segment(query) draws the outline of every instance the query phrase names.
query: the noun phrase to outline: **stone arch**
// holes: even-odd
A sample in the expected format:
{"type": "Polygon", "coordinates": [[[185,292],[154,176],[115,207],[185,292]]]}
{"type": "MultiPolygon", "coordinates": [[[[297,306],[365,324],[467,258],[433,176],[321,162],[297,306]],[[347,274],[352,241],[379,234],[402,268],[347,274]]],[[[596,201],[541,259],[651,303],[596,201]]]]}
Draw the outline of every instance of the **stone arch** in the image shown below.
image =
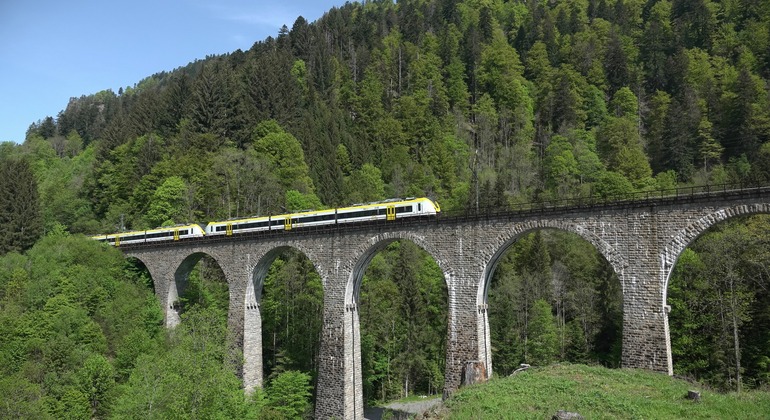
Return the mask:
{"type": "Polygon", "coordinates": [[[660,274],[659,278],[661,306],[666,310],[662,312],[664,325],[663,330],[668,374],[673,376],[673,363],[671,337],[669,326],[667,296],[670,278],[677,261],[686,248],[707,231],[719,223],[733,218],[758,214],[770,214],[770,203],[759,203],[755,204],[740,205],[718,209],[706,214],[675,233],[668,242],[664,245],[659,254],[660,274]]]}
{"type": "Polygon", "coordinates": [[[247,273],[248,279],[246,283],[242,302],[237,302],[236,305],[243,305],[243,340],[242,344],[243,356],[243,383],[245,391],[250,394],[256,389],[263,387],[264,375],[262,337],[262,317],[260,303],[264,281],[271,266],[277,257],[289,250],[295,250],[303,254],[309,259],[317,273],[321,276],[323,288],[327,287],[321,266],[318,263],[318,257],[313,251],[298,243],[281,243],[273,244],[254,261],[247,263],[247,273]]]}
{"type": "Polygon", "coordinates": [[[500,259],[512,245],[528,233],[539,230],[550,229],[575,234],[592,245],[610,265],[618,276],[622,275],[626,263],[622,256],[608,243],[591,231],[582,226],[561,220],[547,219],[545,220],[534,220],[523,223],[512,223],[497,233],[497,240],[487,250],[487,254],[483,256],[485,263],[482,276],[479,282],[476,299],[478,311],[483,319],[478,326],[479,346],[478,353],[483,356],[483,362],[489,376],[493,374],[491,334],[489,324],[487,299],[491,281],[500,259]]]}
{"type": "Polygon", "coordinates": [[[447,288],[450,287],[453,271],[442,255],[434,245],[432,241],[427,240],[424,236],[420,235],[415,232],[406,231],[404,232],[387,232],[381,233],[369,238],[368,240],[353,248],[352,256],[350,260],[352,264],[345,291],[345,306],[352,305],[358,306],[358,295],[365,270],[375,255],[393,242],[401,240],[407,240],[412,242],[425,251],[436,261],[443,274],[447,288]]]}
{"type": "MultiPolygon", "coordinates": [[[[174,327],[181,322],[180,309],[178,302],[180,295],[187,289],[189,276],[192,270],[205,255],[212,258],[220,268],[224,268],[217,257],[208,252],[200,251],[195,251],[185,256],[177,265],[173,275],[173,281],[169,282],[165,298],[161,300],[165,304],[166,320],[166,326],[170,328],[174,327]]],[[[228,279],[228,289],[231,287],[228,279]]]]}
{"type": "Polygon", "coordinates": [[[135,260],[141,264],[146,269],[149,274],[152,287],[152,292],[157,296],[160,289],[157,284],[158,280],[156,280],[157,274],[153,274],[151,267],[145,259],[143,259],[141,255],[137,254],[126,254],[124,256],[127,261],[135,260]]]}
{"type": "Polygon", "coordinates": [[[276,258],[284,252],[290,250],[297,250],[308,258],[318,273],[323,273],[322,268],[318,263],[318,259],[313,251],[297,244],[290,244],[279,244],[269,249],[254,263],[249,266],[249,272],[250,276],[249,281],[246,287],[246,298],[244,302],[246,309],[257,307],[258,303],[261,298],[261,291],[264,280],[270,267],[276,258]]]}
{"type": "Polygon", "coordinates": [[[509,228],[498,235],[499,241],[493,245],[491,254],[487,259],[483,276],[479,285],[477,300],[479,306],[486,305],[489,284],[500,258],[513,244],[526,234],[537,230],[552,229],[575,234],[593,245],[610,265],[620,278],[627,264],[622,255],[609,244],[597,235],[583,226],[559,220],[536,220],[525,223],[513,224],[509,228]]]}
{"type": "MultiPolygon", "coordinates": [[[[430,255],[437,263],[442,272],[448,293],[448,305],[451,306],[452,297],[451,288],[453,273],[447,261],[437,249],[431,241],[414,231],[402,231],[400,232],[383,232],[368,238],[352,248],[346,267],[337,267],[341,270],[345,269],[349,274],[345,288],[343,319],[343,333],[345,345],[343,351],[343,356],[346,361],[350,361],[345,370],[345,382],[350,384],[349,390],[352,401],[352,414],[356,419],[363,411],[363,393],[361,365],[361,352],[360,321],[358,311],[360,289],[364,273],[374,256],[393,242],[407,240],[412,242],[430,255]]],[[[451,316],[451,307],[447,316],[451,316]]]]}
{"type": "Polygon", "coordinates": [[[691,244],[708,230],[717,224],[733,218],[758,214],[770,214],[770,203],[761,203],[728,207],[716,210],[701,217],[697,220],[675,233],[671,239],[664,246],[659,256],[661,265],[662,285],[662,304],[666,306],[668,288],[670,277],[678,260],[685,248],[691,244]]]}

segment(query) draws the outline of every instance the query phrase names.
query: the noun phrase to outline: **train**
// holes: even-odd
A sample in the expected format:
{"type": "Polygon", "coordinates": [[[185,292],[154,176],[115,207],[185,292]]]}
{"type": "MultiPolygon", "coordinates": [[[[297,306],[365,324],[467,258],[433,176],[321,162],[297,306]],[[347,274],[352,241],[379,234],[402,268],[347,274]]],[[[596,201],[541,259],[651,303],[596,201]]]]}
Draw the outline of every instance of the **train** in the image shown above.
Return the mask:
{"type": "Polygon", "coordinates": [[[93,239],[113,245],[144,243],[148,242],[175,241],[182,239],[212,236],[229,236],[252,232],[289,230],[318,226],[378,221],[382,220],[389,221],[412,217],[436,217],[440,212],[440,206],[430,198],[420,198],[394,199],[365,204],[358,204],[347,207],[313,211],[303,211],[295,213],[210,222],[205,227],[195,224],[191,224],[140,231],[124,232],[92,236],[93,239]]]}

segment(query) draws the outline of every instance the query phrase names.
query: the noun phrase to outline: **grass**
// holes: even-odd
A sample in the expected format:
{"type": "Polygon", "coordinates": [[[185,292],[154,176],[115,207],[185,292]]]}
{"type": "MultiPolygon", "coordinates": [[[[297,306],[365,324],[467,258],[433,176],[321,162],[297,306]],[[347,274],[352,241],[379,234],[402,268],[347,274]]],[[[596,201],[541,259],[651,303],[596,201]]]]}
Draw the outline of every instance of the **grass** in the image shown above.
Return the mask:
{"type": "Polygon", "coordinates": [[[608,369],[602,367],[566,364],[528,370],[511,377],[494,379],[487,383],[462,388],[445,402],[446,411],[440,416],[452,419],[549,419],[559,410],[576,412],[589,419],[770,419],[770,393],[757,391],[751,392],[724,394],[704,390],[698,385],[657,373],[630,369],[608,369]],[[689,390],[701,390],[701,402],[695,402],[685,398],[689,390]]]}

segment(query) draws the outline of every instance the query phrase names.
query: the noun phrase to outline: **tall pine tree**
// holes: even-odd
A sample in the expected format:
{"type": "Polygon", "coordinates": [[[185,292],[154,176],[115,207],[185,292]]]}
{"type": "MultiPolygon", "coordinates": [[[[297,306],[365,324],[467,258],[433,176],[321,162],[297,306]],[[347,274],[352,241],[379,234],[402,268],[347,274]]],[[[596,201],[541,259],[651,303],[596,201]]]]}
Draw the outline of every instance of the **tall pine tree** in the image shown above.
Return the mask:
{"type": "Polygon", "coordinates": [[[28,162],[24,160],[5,159],[0,162],[0,255],[12,251],[21,252],[31,247],[43,232],[43,222],[39,206],[37,183],[28,162]]]}

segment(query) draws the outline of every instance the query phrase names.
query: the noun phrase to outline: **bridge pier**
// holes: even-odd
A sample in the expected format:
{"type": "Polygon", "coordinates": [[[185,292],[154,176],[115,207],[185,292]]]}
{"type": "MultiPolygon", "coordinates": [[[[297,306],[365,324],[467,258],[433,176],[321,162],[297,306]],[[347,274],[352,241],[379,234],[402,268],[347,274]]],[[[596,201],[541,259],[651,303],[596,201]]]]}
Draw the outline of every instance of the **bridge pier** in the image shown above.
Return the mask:
{"type": "Polygon", "coordinates": [[[344,269],[339,270],[339,264],[331,264],[335,269],[330,277],[325,279],[324,314],[324,323],[320,346],[316,404],[314,417],[320,419],[334,418],[345,419],[362,419],[364,403],[361,370],[360,334],[358,308],[356,303],[345,298],[347,281],[351,273],[344,269]]]}
{"type": "MultiPolygon", "coordinates": [[[[448,310],[447,339],[447,349],[445,373],[445,381],[443,394],[445,399],[462,386],[463,373],[468,361],[478,361],[486,368],[488,378],[492,371],[491,354],[491,349],[489,345],[489,328],[485,305],[479,305],[477,298],[479,285],[483,275],[483,266],[469,265],[462,268],[454,269],[447,275],[449,300],[448,310]]],[[[473,260],[475,255],[463,252],[456,255],[457,259],[467,254],[473,260]]]]}
{"type": "Polygon", "coordinates": [[[658,276],[650,275],[646,270],[633,267],[629,267],[623,275],[619,276],[624,284],[623,307],[622,366],[626,368],[640,368],[673,375],[673,367],[668,322],[668,314],[664,304],[665,291],[661,289],[658,276]]]}
{"type": "Polygon", "coordinates": [[[623,300],[623,321],[621,366],[628,368],[640,368],[673,375],[673,367],[668,326],[668,314],[665,307],[666,286],[663,261],[655,256],[671,234],[670,225],[682,222],[649,208],[645,211],[619,211],[606,214],[600,219],[598,232],[605,241],[612,244],[613,250],[623,256],[622,260],[611,255],[609,259],[621,283],[623,300]]]}
{"type": "Polygon", "coordinates": [[[236,340],[236,345],[239,345],[243,352],[242,379],[244,388],[247,394],[251,394],[258,388],[263,387],[263,374],[262,327],[261,310],[257,300],[248,297],[244,300],[239,300],[241,308],[239,308],[243,321],[242,328],[237,329],[241,332],[240,341],[236,340]]]}

